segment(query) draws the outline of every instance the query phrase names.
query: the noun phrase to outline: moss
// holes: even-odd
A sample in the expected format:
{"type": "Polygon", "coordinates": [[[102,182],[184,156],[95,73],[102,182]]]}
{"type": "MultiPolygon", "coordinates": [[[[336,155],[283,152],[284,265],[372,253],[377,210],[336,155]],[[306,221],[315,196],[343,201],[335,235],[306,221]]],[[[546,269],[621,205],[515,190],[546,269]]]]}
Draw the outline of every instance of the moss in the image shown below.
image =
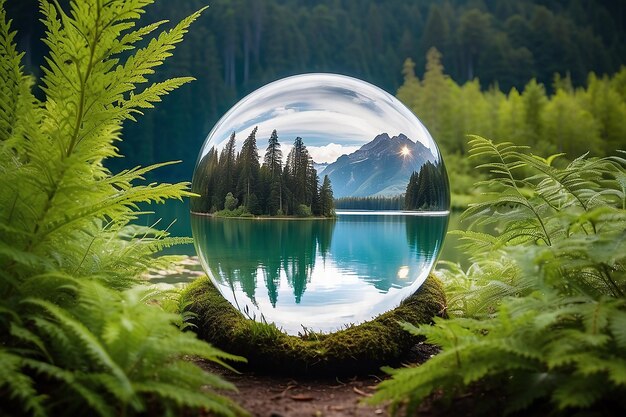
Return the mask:
{"type": "Polygon", "coordinates": [[[434,316],[443,314],[445,306],[445,296],[441,283],[431,275],[415,294],[405,300],[399,307],[368,322],[329,334],[310,333],[304,336],[289,336],[271,324],[258,323],[246,318],[226,300],[205,276],[198,279],[187,287],[183,296],[189,304],[188,310],[197,314],[196,331],[199,337],[228,352],[246,357],[251,369],[276,373],[321,375],[325,374],[342,375],[372,372],[383,365],[393,365],[399,363],[419,340],[402,329],[399,323],[404,321],[416,324],[431,322],[434,316]]]}

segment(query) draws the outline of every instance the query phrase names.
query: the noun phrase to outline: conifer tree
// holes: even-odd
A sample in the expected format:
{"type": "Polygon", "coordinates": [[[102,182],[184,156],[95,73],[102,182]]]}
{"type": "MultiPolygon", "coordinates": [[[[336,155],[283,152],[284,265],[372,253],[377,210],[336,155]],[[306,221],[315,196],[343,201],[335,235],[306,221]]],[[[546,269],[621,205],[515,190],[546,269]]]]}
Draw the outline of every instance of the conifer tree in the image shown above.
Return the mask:
{"type": "Polygon", "coordinates": [[[281,199],[282,191],[282,153],[276,130],[273,130],[270,137],[264,158],[264,170],[267,174],[267,186],[268,194],[265,202],[267,207],[266,210],[271,214],[275,214],[282,209],[282,203],[281,199]]]}
{"type": "Polygon", "coordinates": [[[217,196],[219,201],[223,202],[225,197],[228,192],[234,192],[237,178],[236,165],[237,154],[236,153],[236,143],[235,132],[233,131],[227,143],[221,152],[219,159],[219,169],[220,175],[218,179],[219,184],[217,196]]]}
{"type": "Polygon", "coordinates": [[[218,171],[219,167],[218,154],[216,149],[213,146],[209,151],[200,161],[194,173],[194,177],[192,182],[193,186],[192,191],[200,195],[200,197],[193,197],[190,201],[190,207],[192,211],[199,212],[215,212],[220,204],[218,199],[217,190],[217,184],[220,176],[218,171]]]}
{"type": "Polygon", "coordinates": [[[334,208],[334,198],[330,179],[329,179],[328,175],[324,175],[323,182],[320,191],[320,199],[319,197],[321,215],[327,217],[331,217],[335,215],[334,208]]]}
{"type": "Polygon", "coordinates": [[[280,175],[282,168],[282,152],[280,148],[280,144],[278,140],[277,131],[273,130],[271,134],[264,158],[264,165],[268,166],[268,171],[270,175],[270,179],[273,181],[276,177],[280,175]]]}
{"type": "Polygon", "coordinates": [[[308,154],[308,160],[306,174],[306,184],[307,194],[305,200],[305,204],[310,205],[314,214],[319,214],[319,178],[316,171],[314,167],[314,163],[312,157],[308,154]]]}
{"type": "Polygon", "coordinates": [[[417,172],[413,171],[408,182],[405,194],[405,201],[404,208],[407,210],[411,210],[415,209],[415,202],[417,191],[417,172]]]}
{"type": "Polygon", "coordinates": [[[321,209],[320,198],[320,194],[319,177],[316,171],[313,166],[313,161],[311,157],[310,160],[308,179],[308,187],[310,196],[309,205],[311,206],[311,210],[314,215],[318,216],[322,215],[321,209]]]}
{"type": "Polygon", "coordinates": [[[397,98],[410,108],[415,108],[418,104],[417,100],[420,94],[420,87],[421,87],[419,78],[415,75],[415,63],[411,58],[407,58],[404,63],[402,69],[402,73],[404,81],[403,85],[397,90],[397,98]]]}
{"type": "MultiPolygon", "coordinates": [[[[239,170],[237,188],[237,192],[243,201],[245,206],[250,210],[251,202],[251,195],[255,192],[255,188],[258,184],[260,164],[259,163],[258,149],[256,143],[256,133],[259,127],[255,127],[244,142],[238,160],[238,166],[239,170]]],[[[256,195],[254,199],[258,203],[256,195]]]]}
{"type": "Polygon", "coordinates": [[[307,175],[309,172],[309,155],[301,137],[296,137],[293,147],[288,156],[287,162],[291,179],[290,188],[293,195],[293,200],[292,207],[296,207],[300,204],[306,204],[308,190],[307,175]]]}
{"type": "Polygon", "coordinates": [[[283,214],[291,214],[293,206],[292,181],[292,176],[290,170],[290,160],[294,158],[291,150],[288,155],[287,162],[283,168],[282,179],[282,184],[285,186],[281,188],[282,193],[280,201],[281,207],[283,214]]]}

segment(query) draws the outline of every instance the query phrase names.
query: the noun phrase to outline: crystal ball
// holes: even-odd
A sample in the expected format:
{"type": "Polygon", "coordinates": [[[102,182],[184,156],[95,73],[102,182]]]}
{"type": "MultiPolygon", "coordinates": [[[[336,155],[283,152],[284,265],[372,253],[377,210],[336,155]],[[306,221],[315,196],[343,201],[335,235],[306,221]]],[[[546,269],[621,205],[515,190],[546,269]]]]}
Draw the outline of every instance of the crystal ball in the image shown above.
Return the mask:
{"type": "Polygon", "coordinates": [[[330,332],[367,321],[396,307],[420,287],[432,269],[443,243],[449,216],[449,186],[445,166],[436,143],[420,120],[393,96],[369,83],[350,77],[332,74],[306,74],[281,79],[256,90],[238,102],[213,127],[201,148],[193,176],[192,189],[198,195],[190,200],[192,229],[196,250],[207,274],[224,297],[249,319],[274,324],[287,333],[330,332]]]}

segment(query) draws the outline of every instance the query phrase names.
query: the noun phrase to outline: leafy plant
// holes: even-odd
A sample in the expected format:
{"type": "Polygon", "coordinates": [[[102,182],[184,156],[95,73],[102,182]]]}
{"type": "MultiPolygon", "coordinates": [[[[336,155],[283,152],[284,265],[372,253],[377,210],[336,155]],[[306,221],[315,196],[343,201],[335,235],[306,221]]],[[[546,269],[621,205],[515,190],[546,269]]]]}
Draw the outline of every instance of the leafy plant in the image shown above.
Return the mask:
{"type": "Polygon", "coordinates": [[[465,272],[454,266],[441,274],[449,288],[451,320],[436,319],[433,326],[405,326],[406,330],[442,347],[441,353],[420,366],[388,371],[393,377],[381,383],[372,402],[389,401],[396,412],[402,404],[409,413],[435,391],[449,399],[478,385],[481,390],[494,393],[493,400],[483,406],[498,412],[514,413],[526,409],[544,414],[569,414],[583,410],[600,414],[626,408],[626,238],[626,160],[620,157],[602,158],[580,157],[569,163],[561,163],[559,155],[543,158],[530,154],[527,148],[507,143],[496,144],[482,137],[471,137],[471,156],[481,158],[480,167],[488,169],[492,178],[479,184],[491,191],[488,201],[471,205],[463,215],[467,219],[494,227],[495,233],[464,232],[460,234],[473,258],[473,265],[465,272]]]}
{"type": "Polygon", "coordinates": [[[0,2],[0,258],[0,413],[32,416],[94,414],[105,416],[146,414],[173,415],[189,409],[206,409],[221,415],[235,415],[242,410],[229,400],[202,387],[234,388],[229,384],[190,361],[187,355],[221,363],[221,359],[240,359],[224,353],[178,329],[183,322],[180,315],[168,313],[159,306],[159,293],[135,286],[144,269],[167,264],[168,259],[151,257],[157,250],[187,240],[169,237],[166,232],[130,224],[139,214],[139,203],[160,203],[168,199],[189,196],[188,183],[160,184],[142,182],[145,174],[166,164],[134,168],[113,174],[103,165],[106,159],[119,156],[114,142],[120,140],[122,121],[134,119],[170,91],[192,80],[189,76],[146,85],[148,76],[168,57],[201,11],[195,13],[145,43],[144,39],[166,22],[159,22],[138,28],[134,27],[150,0],[72,0],[68,13],[56,2],[40,1],[49,52],[41,83],[45,99],[39,102],[30,91],[34,80],[24,75],[5,13],[4,0],[0,2]]]}

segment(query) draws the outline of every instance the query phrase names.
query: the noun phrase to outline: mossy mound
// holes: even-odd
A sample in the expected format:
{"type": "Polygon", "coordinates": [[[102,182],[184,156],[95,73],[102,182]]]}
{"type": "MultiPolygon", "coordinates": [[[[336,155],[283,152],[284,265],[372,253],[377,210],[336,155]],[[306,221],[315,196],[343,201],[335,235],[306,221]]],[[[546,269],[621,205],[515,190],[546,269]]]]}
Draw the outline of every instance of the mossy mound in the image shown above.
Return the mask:
{"type": "Polygon", "coordinates": [[[189,303],[187,309],[197,315],[196,328],[199,337],[228,352],[247,358],[249,367],[254,370],[297,375],[343,375],[360,374],[378,370],[380,366],[398,364],[419,340],[402,329],[398,322],[407,322],[415,324],[430,323],[434,316],[443,314],[445,309],[445,296],[441,283],[431,275],[415,294],[405,300],[399,307],[368,322],[329,334],[309,334],[305,336],[291,336],[282,332],[272,324],[259,323],[246,318],[226,300],[205,276],[198,279],[188,286],[184,293],[185,301],[189,303]]]}

